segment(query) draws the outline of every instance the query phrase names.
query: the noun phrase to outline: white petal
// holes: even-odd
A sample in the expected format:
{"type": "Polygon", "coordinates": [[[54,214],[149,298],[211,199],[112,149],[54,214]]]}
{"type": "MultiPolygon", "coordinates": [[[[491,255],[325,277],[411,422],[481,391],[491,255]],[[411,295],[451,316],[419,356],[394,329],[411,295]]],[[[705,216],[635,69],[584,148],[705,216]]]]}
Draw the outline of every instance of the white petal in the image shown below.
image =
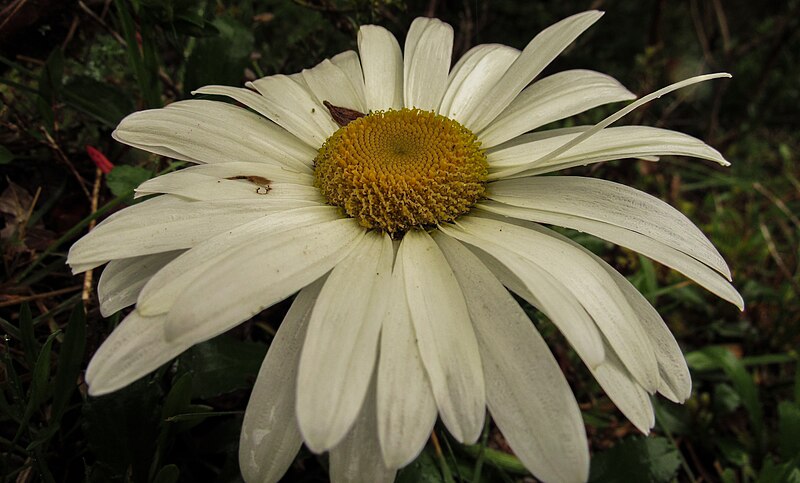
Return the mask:
{"type": "Polygon", "coordinates": [[[320,105],[326,100],[335,106],[366,112],[366,108],[361,97],[354,87],[345,71],[327,59],[311,69],[304,69],[301,74],[320,105]]]}
{"type": "Polygon", "coordinates": [[[347,76],[353,88],[357,94],[359,99],[359,104],[362,108],[361,112],[367,113],[367,107],[365,95],[364,77],[358,55],[355,51],[349,50],[336,55],[330,61],[342,69],[347,76]]]}
{"type": "Polygon", "coordinates": [[[179,255],[183,251],[171,251],[150,255],[114,260],[109,263],[103,271],[98,283],[98,296],[101,313],[104,317],[108,317],[120,310],[135,303],[141,289],[152,276],[179,255]]]}
{"type": "Polygon", "coordinates": [[[490,148],[543,125],[565,118],[607,103],[636,99],[635,95],[613,78],[604,74],[587,70],[569,70],[552,75],[534,83],[523,90],[499,116],[479,134],[483,148],[490,148]]]}
{"type": "Polygon", "coordinates": [[[361,26],[358,35],[358,44],[364,77],[366,102],[368,111],[399,109],[403,108],[403,62],[400,47],[395,37],[385,28],[373,25],[361,26]]]}
{"type": "Polygon", "coordinates": [[[484,382],[477,342],[464,298],[450,266],[433,240],[424,231],[412,230],[404,235],[397,258],[404,271],[408,301],[422,359],[431,382],[433,392],[440,414],[445,425],[456,440],[469,444],[476,441],[482,429],[485,415],[485,403],[484,382]]]}
{"type": "Polygon", "coordinates": [[[116,140],[154,153],[199,163],[213,163],[239,161],[271,164],[297,170],[307,168],[316,155],[316,151],[304,145],[294,137],[268,120],[244,109],[226,103],[206,100],[187,100],[171,104],[165,108],[137,112],[123,119],[113,134],[116,140]]]}
{"type": "Polygon", "coordinates": [[[413,21],[407,35],[404,52],[404,106],[417,108],[428,111],[434,111],[438,108],[447,85],[448,75],[451,61],[453,42],[453,30],[451,26],[437,19],[419,17],[413,21]]]}
{"type": "MultiPolygon", "coordinates": [[[[136,309],[145,315],[150,316],[167,312],[171,309],[177,297],[197,282],[206,269],[216,264],[249,245],[262,246],[269,246],[271,238],[280,233],[307,226],[323,224],[340,218],[334,207],[313,207],[282,212],[244,224],[209,239],[188,251],[166,266],[147,283],[140,294],[136,309]]],[[[233,278],[224,282],[228,285],[237,279],[233,278]]]]}
{"type": "Polygon", "coordinates": [[[425,446],[437,417],[437,408],[419,351],[408,305],[402,264],[398,262],[392,275],[392,288],[390,294],[389,310],[383,321],[381,332],[381,344],[377,377],[377,402],[378,428],[383,459],[388,468],[401,468],[416,458],[425,446]]]}
{"type": "Polygon", "coordinates": [[[358,416],[350,431],[342,441],[330,451],[330,477],[332,483],[391,483],[395,480],[396,470],[387,468],[382,459],[378,437],[375,395],[375,382],[370,387],[358,416]]]}
{"type": "Polygon", "coordinates": [[[392,242],[388,235],[370,231],[353,251],[332,270],[313,310],[299,365],[297,401],[297,416],[304,441],[311,450],[318,453],[328,450],[338,444],[347,433],[358,415],[375,366],[382,317],[385,313],[390,286],[393,257],[392,242]]]}
{"type": "MultiPolygon", "coordinates": [[[[651,101],[676,90],[698,83],[719,78],[728,78],[732,75],[725,73],[717,73],[693,77],[670,85],[645,96],[613,114],[583,132],[583,133],[558,147],[536,161],[539,164],[544,165],[550,161],[589,139],[630,112],[651,101]]],[[[527,169],[525,166],[506,169],[501,172],[493,173],[490,178],[496,179],[514,176],[527,169]]],[[[723,158],[719,163],[725,166],[730,165],[723,158]]]]}
{"type": "Polygon", "coordinates": [[[364,235],[364,230],[352,220],[344,219],[321,224],[284,231],[254,243],[247,244],[228,254],[206,269],[198,279],[178,296],[167,316],[166,337],[177,342],[188,341],[195,343],[208,339],[223,332],[283,299],[320,277],[338,263],[364,235]]]}
{"type": "Polygon", "coordinates": [[[561,226],[582,231],[635,251],[656,261],[672,268],[688,277],[718,296],[742,309],[744,305],[742,297],[730,283],[708,266],[685,254],[649,237],[618,227],[589,219],[508,205],[489,201],[480,203],[478,208],[494,213],[513,218],[561,226]]]}
{"type": "Polygon", "coordinates": [[[145,317],[135,311],[130,313],[103,343],[94,355],[87,368],[85,378],[89,388],[89,395],[99,396],[113,392],[124,387],[151,372],[188,349],[191,344],[171,342],[167,342],[164,336],[165,316],[145,317]]]}
{"type": "Polygon", "coordinates": [[[632,424],[644,434],[648,434],[655,422],[655,415],[649,394],[635,379],[609,346],[606,352],[607,356],[605,362],[594,368],[589,368],[592,374],[609,397],[625,416],[630,420],[632,424]]]}
{"type": "Polygon", "coordinates": [[[295,398],[297,383],[297,367],[311,312],[324,280],[321,279],[302,290],[297,296],[279,328],[262,364],[246,409],[239,443],[239,463],[243,478],[248,482],[277,483],[293,461],[302,444],[302,439],[297,423],[295,411],[295,398]]]}
{"type": "Polygon", "coordinates": [[[327,110],[317,102],[311,93],[299,83],[284,75],[276,75],[262,78],[247,84],[258,91],[264,98],[268,117],[314,149],[318,149],[330,135],[338,129],[327,110]]]}
{"type": "Polygon", "coordinates": [[[549,27],[541,32],[528,44],[519,57],[508,69],[503,76],[485,96],[474,99],[464,111],[464,125],[476,132],[481,130],[494,120],[531,81],[557,56],[583,32],[602,16],[602,12],[594,11],[587,11],[567,18],[549,27]]]}
{"type": "Polygon", "coordinates": [[[659,382],[658,367],[649,339],[636,318],[635,314],[622,293],[610,277],[591,257],[558,239],[536,231],[491,219],[464,216],[460,218],[458,228],[448,228],[446,232],[459,239],[484,249],[482,241],[491,241],[523,256],[549,273],[571,291],[592,317],[617,353],[639,382],[651,392],[655,392],[659,382]]]}
{"type": "Polygon", "coordinates": [[[590,219],[642,234],[693,257],[730,278],[730,272],[722,257],[713,245],[691,221],[671,206],[655,197],[625,185],[599,179],[570,176],[548,176],[499,181],[492,184],[489,197],[494,200],[511,205],[590,219]]]}
{"type": "Polygon", "coordinates": [[[448,86],[441,103],[438,112],[448,117],[464,124],[471,107],[488,93],[509,67],[521,55],[519,50],[499,44],[486,44],[474,47],[463,56],[453,69],[449,77],[448,86]]]}
{"type": "Polygon", "coordinates": [[[112,259],[132,257],[189,248],[215,235],[273,212],[278,209],[268,204],[255,205],[238,202],[219,202],[211,203],[193,202],[167,195],[144,201],[113,214],[73,245],[70,249],[67,264],[86,270],[101,265],[112,259]]]}
{"type": "Polygon", "coordinates": [[[491,169],[490,178],[495,179],[536,175],[578,166],[617,159],[667,155],[688,156],[715,161],[721,164],[727,163],[720,153],[700,140],[688,135],[674,131],[644,126],[625,126],[605,129],[559,156],[551,157],[542,153],[549,153],[585,134],[589,130],[585,127],[568,131],[558,130],[555,136],[544,137],[539,133],[522,135],[510,142],[494,148],[486,154],[491,169]],[[506,176],[512,169],[516,174],[506,176]]]}
{"type": "Polygon", "coordinates": [[[556,361],[543,340],[521,308],[489,270],[460,243],[446,235],[439,235],[436,240],[454,271],[465,297],[478,339],[486,384],[487,403],[496,423],[517,456],[534,475],[545,481],[584,481],[588,478],[589,454],[581,413],[573,394],[556,361]]]}

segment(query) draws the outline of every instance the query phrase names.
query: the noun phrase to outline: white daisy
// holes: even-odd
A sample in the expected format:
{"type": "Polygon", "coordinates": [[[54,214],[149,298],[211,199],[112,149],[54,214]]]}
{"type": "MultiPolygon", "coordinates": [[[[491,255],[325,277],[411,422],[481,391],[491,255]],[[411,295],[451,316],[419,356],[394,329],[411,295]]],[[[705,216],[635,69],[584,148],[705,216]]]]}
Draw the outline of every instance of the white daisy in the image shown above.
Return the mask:
{"type": "Polygon", "coordinates": [[[435,19],[419,18],[410,26],[403,54],[394,35],[379,26],[363,26],[358,35],[359,53],[347,51],[298,74],[264,77],[243,88],[207,86],[197,93],[230,97],[248,108],[207,100],[189,100],[128,116],[113,134],[119,142],[198,165],[149,180],[137,189],[139,195],[159,194],[109,217],[70,249],[69,262],[77,273],[108,263],[98,284],[103,315],[137,305],[94,355],[85,375],[93,396],[114,391],[149,373],[193,345],[216,336],[299,291],[268,352],[248,405],[241,436],[240,463],[246,481],[278,481],[303,443],[315,453],[329,452],[333,481],[389,481],[422,450],[438,416],[457,441],[474,443],[483,427],[486,407],[520,460],[535,476],[548,481],[579,481],[588,478],[589,455],[581,414],[572,392],[542,338],[507,288],[542,311],[563,333],[612,400],[637,428],[647,433],[655,421],[649,395],[658,392],[678,403],[690,396],[690,377],[679,347],[659,315],[623,276],[590,252],[539,223],[578,229],[641,253],[679,271],[722,298],[743,307],[724,260],[699,229],[665,202],[623,185],[587,177],[537,176],[566,168],[615,159],[683,155],[728,164],[716,150],[683,133],[641,126],[606,127],[641,104],[681,87],[728,74],[700,76],[675,84],[634,102],[598,125],[525,133],[599,105],[636,98],[613,78],[587,70],[566,71],[531,83],[554,58],[603,14],[593,11],[571,16],[538,34],[523,51],[497,44],[478,45],[451,67],[453,28],[435,19]]]}

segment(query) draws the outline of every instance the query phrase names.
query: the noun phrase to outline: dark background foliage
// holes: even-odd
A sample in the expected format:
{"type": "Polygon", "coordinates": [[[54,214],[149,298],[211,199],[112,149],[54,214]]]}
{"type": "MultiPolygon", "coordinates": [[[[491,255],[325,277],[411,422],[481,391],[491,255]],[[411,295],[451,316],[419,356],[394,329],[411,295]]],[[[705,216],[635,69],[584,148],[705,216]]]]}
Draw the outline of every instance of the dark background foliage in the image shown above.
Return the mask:
{"type": "MultiPolygon", "coordinates": [[[[530,311],[565,371],[582,407],[590,441],[593,481],[800,481],[800,382],[796,374],[800,328],[800,252],[800,175],[797,168],[800,120],[800,2],[727,0],[560,1],[246,0],[225,1],[153,0],[0,0],[0,200],[3,283],[0,287],[0,477],[5,481],[238,481],[237,444],[243,411],[259,364],[287,306],[280,303],[229,333],[195,347],[154,374],[112,395],[90,399],[81,376],[90,356],[120,320],[120,314],[104,320],[97,309],[92,276],[73,277],[63,263],[70,244],[101,218],[131,201],[132,188],[156,173],[177,167],[172,161],[126,148],[112,140],[109,133],[127,113],[189,97],[193,88],[212,83],[236,85],[264,75],[295,72],[354,45],[358,25],[376,22],[392,30],[402,42],[410,20],[419,15],[438,16],[456,27],[456,57],[477,43],[498,42],[521,48],[541,29],[566,16],[592,7],[606,10],[606,16],[551,65],[546,73],[584,67],[610,73],[640,96],[693,74],[728,71],[735,77],[687,89],[643,107],[622,121],[677,129],[698,136],[723,152],[734,165],[726,170],[694,159],[668,158],[657,164],[625,160],[574,171],[630,184],[670,202],[700,226],[728,260],[748,308],[742,313],[672,272],[630,252],[580,234],[568,233],[620,268],[657,307],[685,350],[694,378],[693,397],[682,406],[656,398],[657,423],[652,435],[643,437],[621,416],[548,321],[530,311]],[[91,161],[86,145],[103,152],[116,166],[107,176],[91,161]]],[[[532,481],[490,423],[477,446],[457,445],[441,427],[419,459],[400,473],[399,481],[532,481]]],[[[302,450],[285,481],[327,481],[326,460],[302,450]]],[[[598,122],[614,108],[596,109],[558,126],[598,122]]]]}

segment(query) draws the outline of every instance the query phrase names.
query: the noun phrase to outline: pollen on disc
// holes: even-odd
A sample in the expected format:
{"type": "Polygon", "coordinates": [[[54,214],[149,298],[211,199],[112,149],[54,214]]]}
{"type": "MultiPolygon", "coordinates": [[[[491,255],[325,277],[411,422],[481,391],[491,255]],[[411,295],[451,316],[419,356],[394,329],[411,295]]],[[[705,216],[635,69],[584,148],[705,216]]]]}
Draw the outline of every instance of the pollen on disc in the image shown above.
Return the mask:
{"type": "Polygon", "coordinates": [[[315,183],[330,204],[341,207],[364,227],[383,230],[397,237],[412,227],[424,227],[450,221],[467,212],[484,195],[488,169],[486,157],[476,136],[469,130],[457,122],[435,113],[416,109],[404,109],[375,112],[355,120],[335,132],[321,147],[315,161],[315,183]]]}

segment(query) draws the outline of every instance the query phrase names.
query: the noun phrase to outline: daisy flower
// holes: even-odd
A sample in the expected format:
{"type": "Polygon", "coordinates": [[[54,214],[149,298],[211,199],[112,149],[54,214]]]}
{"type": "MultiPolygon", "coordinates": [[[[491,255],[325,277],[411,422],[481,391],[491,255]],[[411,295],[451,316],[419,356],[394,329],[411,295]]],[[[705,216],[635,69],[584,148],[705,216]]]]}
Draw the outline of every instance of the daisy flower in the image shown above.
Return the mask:
{"type": "Polygon", "coordinates": [[[542,31],[522,51],[495,43],[474,47],[451,67],[453,28],[437,19],[418,18],[411,24],[403,51],[392,33],[378,26],[363,26],[358,33],[358,52],[347,51],[298,74],[268,76],[242,87],[206,86],[195,93],[229,98],[240,104],[195,99],[129,115],[113,132],[118,142],[197,165],[149,180],[136,189],[139,196],[157,195],[111,216],[71,247],[68,262],[76,273],[106,264],[97,290],[103,315],[137,305],[96,352],[85,373],[91,395],[110,393],[158,368],[191,346],[221,334],[278,302],[297,294],[265,358],[245,414],[240,443],[240,467],[246,481],[271,482],[281,478],[303,443],[314,453],[330,452],[330,470],[333,481],[389,481],[421,452],[438,416],[456,441],[474,443],[483,429],[486,409],[520,460],[538,478],[548,481],[582,481],[588,476],[589,452],[579,407],[553,355],[509,290],[539,309],[558,327],[614,403],[645,434],[654,424],[651,393],[679,402],[690,396],[691,380],[679,346],[656,311],[626,279],[593,253],[543,225],[556,225],[582,231],[628,248],[677,270],[720,297],[742,308],[742,299],[730,283],[730,270],[713,245],[687,218],[657,198],[616,183],[586,177],[542,175],[572,167],[628,157],[653,160],[662,155],[690,156],[728,165],[719,152],[693,137],[674,131],[641,126],[607,127],[634,108],[675,89],[728,74],[705,75],[679,82],[636,101],[596,125],[540,131],[536,128],[604,104],[636,98],[611,77],[589,70],[571,70],[535,80],[545,67],[603,14],[591,11],[574,15],[542,31]]]}

